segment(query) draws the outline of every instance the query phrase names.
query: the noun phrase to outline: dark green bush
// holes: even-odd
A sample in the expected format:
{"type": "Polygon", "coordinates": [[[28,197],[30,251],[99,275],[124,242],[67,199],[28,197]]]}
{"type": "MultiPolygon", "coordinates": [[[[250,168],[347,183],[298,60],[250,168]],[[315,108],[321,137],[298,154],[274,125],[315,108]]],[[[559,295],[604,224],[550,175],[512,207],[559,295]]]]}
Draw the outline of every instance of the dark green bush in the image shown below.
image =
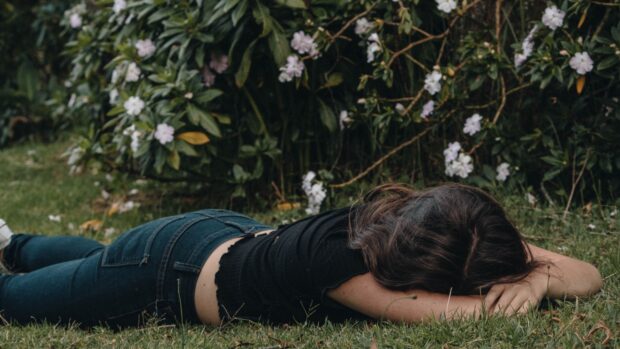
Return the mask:
{"type": "Polygon", "coordinates": [[[21,1],[0,0],[0,76],[0,146],[34,132],[51,137],[53,131],[67,125],[67,111],[64,107],[68,98],[67,91],[63,84],[67,69],[67,58],[61,55],[66,43],[62,34],[64,29],[61,25],[65,11],[71,6],[72,1],[37,1],[33,0],[21,1]]]}
{"type": "Polygon", "coordinates": [[[72,84],[83,89],[76,93],[102,109],[89,117],[91,125],[88,135],[74,148],[71,163],[77,170],[90,163],[160,178],[196,181],[243,196],[248,192],[263,195],[275,183],[281,197],[297,191],[300,176],[309,170],[324,169],[322,179],[334,183],[371,175],[402,181],[430,183],[454,177],[486,188],[502,187],[534,190],[550,197],[583,200],[617,198],[620,181],[614,174],[620,169],[620,137],[619,82],[620,9],[617,2],[577,1],[544,4],[534,1],[399,1],[205,0],[124,2],[118,1],[86,2],[69,11],[67,23],[73,39],[66,47],[73,60],[72,84]],[[80,17],[80,27],[70,28],[72,15],[80,17]],[[427,115],[433,101],[435,111],[427,115]]]}

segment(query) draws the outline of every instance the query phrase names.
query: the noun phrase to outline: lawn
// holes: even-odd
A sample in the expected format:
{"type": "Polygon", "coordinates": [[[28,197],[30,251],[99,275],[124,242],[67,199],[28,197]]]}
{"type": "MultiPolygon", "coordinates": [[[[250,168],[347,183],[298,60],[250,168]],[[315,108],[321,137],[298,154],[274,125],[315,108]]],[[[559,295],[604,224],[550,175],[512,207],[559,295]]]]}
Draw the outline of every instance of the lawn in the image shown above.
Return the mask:
{"type": "MultiPolygon", "coordinates": [[[[509,318],[496,317],[475,321],[440,322],[406,326],[387,323],[272,326],[249,323],[227,324],[221,327],[197,326],[162,327],[155,325],[143,328],[114,332],[105,328],[85,330],[48,325],[16,326],[0,326],[0,348],[80,348],[91,347],[124,348],[144,347],[148,348],[247,347],[281,348],[300,347],[367,348],[376,343],[376,347],[491,347],[495,348],[530,347],[566,348],[590,346],[595,347],[619,347],[620,307],[620,217],[617,208],[594,203],[575,210],[562,219],[563,207],[544,204],[533,208],[523,195],[499,197],[507,207],[510,215],[532,243],[591,262],[599,268],[605,280],[602,292],[589,299],[561,302],[553,311],[533,312],[524,316],[509,318]]],[[[204,193],[192,196],[180,195],[178,185],[139,181],[125,177],[112,179],[103,173],[86,173],[70,176],[62,155],[68,143],[61,141],[53,144],[27,143],[0,151],[0,216],[9,222],[14,231],[48,234],[86,235],[107,242],[127,228],[153,218],[218,204],[209,201],[204,193]],[[120,213],[108,214],[112,205],[129,202],[139,203],[139,207],[120,213]]],[[[254,215],[261,220],[275,224],[286,218],[291,219],[301,213],[272,211],[254,215]]]]}

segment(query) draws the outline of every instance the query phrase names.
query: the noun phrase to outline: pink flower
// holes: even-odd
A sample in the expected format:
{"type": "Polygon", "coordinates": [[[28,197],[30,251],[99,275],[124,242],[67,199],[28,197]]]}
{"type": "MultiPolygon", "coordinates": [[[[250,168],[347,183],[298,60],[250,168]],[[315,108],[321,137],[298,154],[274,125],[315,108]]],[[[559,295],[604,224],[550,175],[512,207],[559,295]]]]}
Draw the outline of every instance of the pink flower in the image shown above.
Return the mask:
{"type": "Polygon", "coordinates": [[[211,61],[209,65],[209,67],[219,74],[223,73],[228,69],[229,65],[228,59],[227,55],[222,54],[218,54],[212,53],[211,56],[211,61]]]}
{"type": "Polygon", "coordinates": [[[203,81],[206,87],[210,87],[214,85],[216,77],[216,76],[211,70],[208,66],[204,66],[203,69],[202,73],[203,81]]]}

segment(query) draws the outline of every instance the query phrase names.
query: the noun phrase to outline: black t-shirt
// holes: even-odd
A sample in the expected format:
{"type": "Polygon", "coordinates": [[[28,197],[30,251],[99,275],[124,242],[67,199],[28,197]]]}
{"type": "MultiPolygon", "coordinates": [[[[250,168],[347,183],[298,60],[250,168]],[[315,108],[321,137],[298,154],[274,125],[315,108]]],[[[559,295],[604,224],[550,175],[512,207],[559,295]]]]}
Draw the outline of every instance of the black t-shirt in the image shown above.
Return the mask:
{"type": "Polygon", "coordinates": [[[221,258],[219,270],[215,279],[218,289],[217,294],[220,318],[226,320],[235,319],[246,319],[274,323],[311,322],[322,322],[328,319],[333,322],[341,322],[348,319],[357,320],[366,320],[370,318],[330,299],[326,294],[327,290],[335,288],[352,277],[369,271],[364,262],[360,251],[351,249],[347,246],[350,207],[329,211],[280,227],[272,233],[244,239],[238,242],[221,258]]]}

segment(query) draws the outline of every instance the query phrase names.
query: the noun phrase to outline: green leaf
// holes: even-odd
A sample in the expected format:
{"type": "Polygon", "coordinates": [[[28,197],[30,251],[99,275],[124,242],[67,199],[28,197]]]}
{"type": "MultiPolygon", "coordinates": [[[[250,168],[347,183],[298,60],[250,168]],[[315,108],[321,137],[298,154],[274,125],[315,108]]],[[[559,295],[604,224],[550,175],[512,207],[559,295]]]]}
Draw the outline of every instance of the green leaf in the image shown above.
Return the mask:
{"type": "Polygon", "coordinates": [[[620,62],[620,60],[615,56],[611,56],[602,60],[597,66],[597,70],[601,71],[604,70],[608,69],[614,66],[620,62]]]}
{"type": "Polygon", "coordinates": [[[319,105],[319,110],[322,123],[325,125],[330,132],[335,132],[338,126],[337,123],[336,116],[333,110],[328,106],[320,99],[318,99],[319,105]]]}
{"type": "Polygon", "coordinates": [[[191,157],[195,157],[199,156],[198,152],[195,150],[193,146],[183,141],[175,141],[175,146],[178,151],[183,154],[191,157]]]}
{"type": "Polygon", "coordinates": [[[178,171],[180,168],[180,164],[181,160],[178,151],[175,150],[171,152],[170,153],[167,158],[167,163],[174,169],[178,171]]]}
{"type": "Polygon", "coordinates": [[[107,116],[115,116],[124,112],[126,111],[122,105],[118,105],[108,111],[107,116]]]}
{"type": "Polygon", "coordinates": [[[250,72],[251,68],[252,56],[255,44],[257,43],[258,39],[256,39],[248,46],[244,53],[238,70],[235,76],[235,81],[236,85],[240,88],[244,86],[246,82],[250,72]]]}
{"type": "Polygon", "coordinates": [[[288,40],[285,34],[278,28],[274,28],[271,34],[268,38],[268,43],[276,64],[278,67],[282,66],[286,63],[287,57],[291,54],[290,45],[288,40]]]}
{"type": "Polygon", "coordinates": [[[264,37],[268,35],[272,31],[273,27],[273,20],[269,13],[269,9],[263,5],[260,1],[256,1],[256,7],[253,11],[253,15],[258,23],[262,24],[263,30],[259,37],[264,37]]]}
{"type": "Polygon", "coordinates": [[[342,74],[338,72],[329,75],[326,82],[321,88],[321,89],[335,87],[341,84],[344,80],[344,78],[342,74]]]}
{"type": "Polygon", "coordinates": [[[553,170],[545,173],[545,174],[542,181],[544,181],[542,182],[548,181],[554,178],[559,174],[561,173],[562,169],[555,169],[553,170]]]}
{"type": "Polygon", "coordinates": [[[207,132],[217,137],[221,137],[221,132],[217,123],[213,117],[209,114],[198,107],[190,103],[187,107],[187,111],[190,120],[193,124],[196,120],[207,132]]]}
{"type": "Polygon", "coordinates": [[[194,101],[195,100],[197,104],[203,105],[207,104],[216,98],[222,95],[223,91],[218,89],[212,88],[207,90],[206,90],[195,97],[194,101]]]}
{"type": "Polygon", "coordinates": [[[239,22],[244,15],[246,14],[248,6],[248,0],[243,0],[232,13],[231,18],[234,27],[235,26],[236,27],[239,22]]]}
{"type": "Polygon", "coordinates": [[[38,76],[38,72],[32,63],[28,60],[24,60],[18,68],[17,73],[17,82],[19,90],[31,101],[33,100],[36,93],[39,78],[38,76]]]}
{"type": "Polygon", "coordinates": [[[307,9],[305,2],[302,0],[276,0],[275,2],[280,5],[296,9],[307,9]]]}

